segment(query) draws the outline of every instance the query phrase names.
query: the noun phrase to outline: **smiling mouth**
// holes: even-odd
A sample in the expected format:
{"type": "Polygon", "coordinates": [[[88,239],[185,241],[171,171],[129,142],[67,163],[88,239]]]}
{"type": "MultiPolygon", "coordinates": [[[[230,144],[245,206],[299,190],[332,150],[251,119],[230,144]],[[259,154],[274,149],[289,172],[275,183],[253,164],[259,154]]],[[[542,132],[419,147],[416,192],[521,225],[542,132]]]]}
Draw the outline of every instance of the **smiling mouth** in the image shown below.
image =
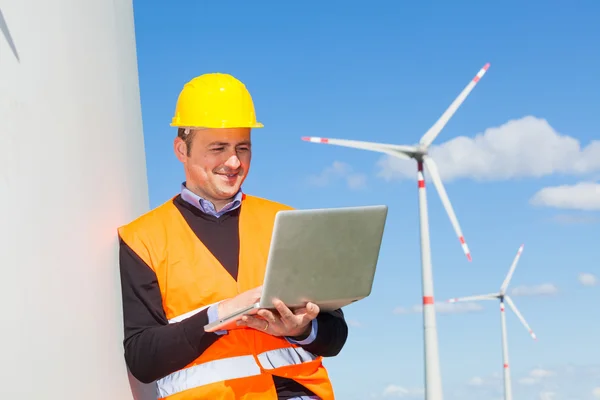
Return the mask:
{"type": "Polygon", "coordinates": [[[232,174],[217,174],[223,177],[225,177],[231,179],[236,177],[240,174],[239,173],[236,173],[232,174]]]}

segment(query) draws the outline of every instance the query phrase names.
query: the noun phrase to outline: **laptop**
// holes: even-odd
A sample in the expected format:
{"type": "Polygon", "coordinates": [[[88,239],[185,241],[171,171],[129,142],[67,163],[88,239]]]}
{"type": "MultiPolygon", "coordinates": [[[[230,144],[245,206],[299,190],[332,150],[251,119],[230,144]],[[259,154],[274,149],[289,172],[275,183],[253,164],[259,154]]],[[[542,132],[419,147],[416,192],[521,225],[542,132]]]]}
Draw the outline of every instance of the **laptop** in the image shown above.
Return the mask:
{"type": "Polygon", "coordinates": [[[331,311],[345,306],[369,296],[371,292],[389,207],[382,205],[367,206],[280,211],[276,214],[265,274],[261,299],[257,302],[209,324],[205,325],[205,331],[212,332],[231,326],[244,315],[253,315],[260,309],[275,309],[271,299],[278,298],[291,309],[302,307],[309,301],[318,305],[321,311],[331,311]]]}

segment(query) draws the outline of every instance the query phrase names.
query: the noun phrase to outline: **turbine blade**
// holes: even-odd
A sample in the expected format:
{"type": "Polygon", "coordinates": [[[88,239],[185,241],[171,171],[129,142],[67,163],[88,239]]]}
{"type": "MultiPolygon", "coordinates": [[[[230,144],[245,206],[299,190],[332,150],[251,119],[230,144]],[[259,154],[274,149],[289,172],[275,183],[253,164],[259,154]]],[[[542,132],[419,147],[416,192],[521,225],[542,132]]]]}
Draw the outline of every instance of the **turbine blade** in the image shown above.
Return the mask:
{"type": "Polygon", "coordinates": [[[498,294],[496,293],[492,293],[490,294],[480,295],[468,296],[456,298],[452,298],[446,301],[449,303],[452,303],[468,301],[473,301],[490,300],[494,300],[498,298],[498,294]]]}
{"type": "Polygon", "coordinates": [[[456,234],[458,237],[464,252],[468,260],[472,260],[470,252],[453,209],[442,182],[436,165],[433,159],[424,155],[423,160],[427,167],[431,176],[433,183],[437,190],[451,222],[456,234]]]}
{"type": "Polygon", "coordinates": [[[396,144],[369,142],[358,140],[338,139],[317,137],[315,136],[305,136],[301,138],[306,142],[319,143],[331,144],[339,146],[350,147],[357,149],[378,151],[393,150],[408,154],[414,154],[418,149],[414,146],[405,146],[396,144]]]}
{"type": "Polygon", "coordinates": [[[489,68],[490,64],[488,63],[483,67],[481,68],[477,74],[468,84],[446,110],[442,115],[434,124],[423,136],[420,141],[421,144],[427,147],[432,143],[460,106],[489,68]]]}
{"type": "Polygon", "coordinates": [[[524,244],[522,244],[519,248],[511,266],[507,275],[501,286],[500,291],[503,295],[504,294],[509,284],[517,265],[519,259],[521,255],[524,248],[524,244]]]}
{"type": "Polygon", "coordinates": [[[320,143],[329,144],[352,148],[372,151],[379,152],[406,159],[409,159],[411,154],[416,153],[416,148],[412,146],[399,145],[380,143],[342,139],[315,137],[302,137],[302,140],[314,143],[320,143]]]}
{"type": "Polygon", "coordinates": [[[518,318],[524,326],[528,331],[531,336],[534,340],[537,340],[537,337],[524,318],[521,314],[512,300],[509,296],[505,296],[504,298],[507,303],[513,312],[516,314],[518,318]]]}

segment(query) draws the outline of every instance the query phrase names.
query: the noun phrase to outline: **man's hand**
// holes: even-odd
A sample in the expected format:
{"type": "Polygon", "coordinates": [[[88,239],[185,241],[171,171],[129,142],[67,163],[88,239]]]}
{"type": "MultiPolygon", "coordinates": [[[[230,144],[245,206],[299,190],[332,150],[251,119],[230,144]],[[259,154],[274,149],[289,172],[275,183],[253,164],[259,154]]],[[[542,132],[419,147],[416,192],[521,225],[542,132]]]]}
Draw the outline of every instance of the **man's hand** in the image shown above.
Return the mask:
{"type": "Polygon", "coordinates": [[[298,309],[293,312],[280,300],[274,299],[273,303],[277,311],[273,312],[267,309],[262,309],[257,312],[259,317],[253,316],[243,316],[238,325],[242,327],[247,326],[270,334],[274,336],[286,336],[291,337],[306,336],[310,331],[310,325],[313,319],[317,317],[320,311],[317,305],[309,302],[305,306],[298,309]]]}
{"type": "Polygon", "coordinates": [[[234,312],[255,303],[260,300],[262,292],[262,284],[261,286],[251,289],[236,296],[222,301],[218,305],[218,317],[221,318],[225,317],[234,312]]]}

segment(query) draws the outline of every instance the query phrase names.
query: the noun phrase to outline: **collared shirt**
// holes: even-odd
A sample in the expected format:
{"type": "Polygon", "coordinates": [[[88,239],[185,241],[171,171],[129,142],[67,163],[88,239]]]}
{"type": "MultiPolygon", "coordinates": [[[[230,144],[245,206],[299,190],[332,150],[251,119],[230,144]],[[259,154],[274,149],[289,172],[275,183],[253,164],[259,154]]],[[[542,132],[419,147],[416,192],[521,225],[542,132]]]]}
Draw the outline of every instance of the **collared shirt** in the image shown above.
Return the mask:
{"type": "MultiPolygon", "coordinates": [[[[241,187],[233,198],[231,202],[227,203],[221,210],[217,211],[213,203],[190,191],[187,187],[184,181],[181,186],[181,196],[183,200],[194,206],[204,213],[214,216],[218,218],[226,213],[236,209],[241,206],[243,194],[241,187]]],[[[290,338],[285,338],[289,341],[293,343],[302,345],[312,343],[316,337],[318,329],[318,324],[316,319],[312,319],[311,331],[308,337],[301,341],[296,341],[290,338]]],[[[217,303],[210,306],[207,311],[209,322],[210,323],[214,321],[218,318],[217,303]]],[[[226,329],[214,332],[220,335],[227,333],[226,329]]]]}
{"type": "Polygon", "coordinates": [[[220,211],[216,211],[214,204],[189,190],[184,181],[181,186],[181,197],[187,202],[193,205],[205,213],[214,216],[218,218],[228,212],[238,208],[241,204],[243,194],[241,188],[237,192],[232,201],[227,204],[220,211]]]}

